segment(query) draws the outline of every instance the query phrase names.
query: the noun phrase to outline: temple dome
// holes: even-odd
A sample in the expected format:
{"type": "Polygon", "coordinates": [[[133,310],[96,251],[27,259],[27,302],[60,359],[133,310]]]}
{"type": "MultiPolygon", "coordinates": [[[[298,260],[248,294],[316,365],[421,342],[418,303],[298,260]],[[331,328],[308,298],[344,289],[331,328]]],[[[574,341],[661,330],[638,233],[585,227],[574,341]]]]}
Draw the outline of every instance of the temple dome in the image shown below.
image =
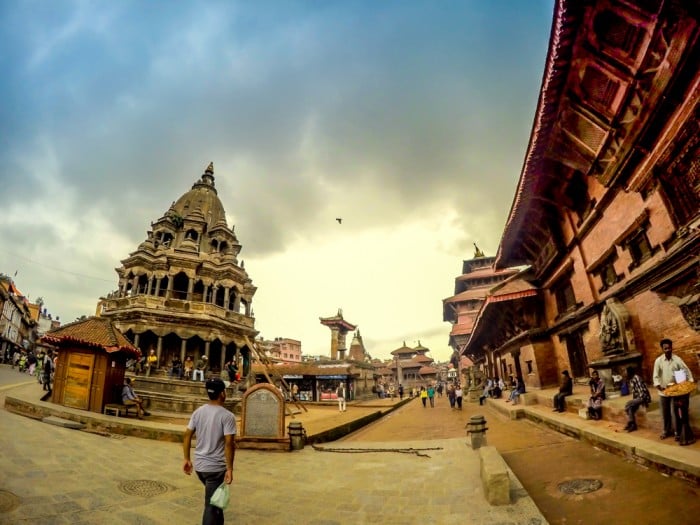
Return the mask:
{"type": "Polygon", "coordinates": [[[225,216],[225,210],[218,196],[214,181],[214,171],[213,164],[211,162],[198,181],[193,184],[192,189],[181,196],[170,208],[169,213],[174,212],[185,220],[189,220],[200,222],[204,220],[207,224],[208,229],[212,229],[216,225],[222,226],[222,223],[228,227],[225,216]]]}

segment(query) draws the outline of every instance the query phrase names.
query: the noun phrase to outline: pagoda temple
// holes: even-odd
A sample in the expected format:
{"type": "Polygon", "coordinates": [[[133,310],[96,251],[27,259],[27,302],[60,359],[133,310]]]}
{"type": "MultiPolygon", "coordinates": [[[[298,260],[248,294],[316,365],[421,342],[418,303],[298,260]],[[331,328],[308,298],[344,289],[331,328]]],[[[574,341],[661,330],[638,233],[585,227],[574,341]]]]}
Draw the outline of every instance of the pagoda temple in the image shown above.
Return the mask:
{"type": "Polygon", "coordinates": [[[250,350],[246,344],[257,336],[251,304],[256,288],[238,258],[241,248],[233,228],[227,225],[224,208],[215,189],[213,162],[206,169],[190,190],[182,195],[160,218],[153,222],[145,240],[117,267],[118,289],[99,301],[98,314],[107,317],[145,354],[155,349],[159,367],[168,367],[176,355],[183,361],[189,355],[195,362],[202,356],[207,356],[211,372],[221,371],[226,361],[233,358],[242,363],[241,370],[246,377],[250,367],[250,350]]]}

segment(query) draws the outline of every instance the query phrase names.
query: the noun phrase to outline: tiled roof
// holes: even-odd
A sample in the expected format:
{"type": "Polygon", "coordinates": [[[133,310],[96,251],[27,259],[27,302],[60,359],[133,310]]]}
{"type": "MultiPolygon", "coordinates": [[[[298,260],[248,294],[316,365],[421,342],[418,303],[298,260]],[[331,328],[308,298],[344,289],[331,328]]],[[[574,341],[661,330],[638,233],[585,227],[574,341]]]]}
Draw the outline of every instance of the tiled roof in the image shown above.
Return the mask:
{"type": "Polygon", "coordinates": [[[420,368],[419,373],[421,375],[428,375],[435,374],[437,373],[437,369],[433,367],[429,366],[424,366],[420,368]]]}
{"type": "Polygon", "coordinates": [[[443,300],[446,304],[447,302],[451,303],[479,299],[484,299],[488,293],[489,289],[488,287],[482,287],[478,288],[472,288],[453,296],[443,300]]]}
{"type": "Polygon", "coordinates": [[[507,295],[515,293],[523,292],[527,292],[538,289],[535,286],[523,279],[513,279],[515,280],[506,281],[500,286],[493,290],[490,295],[495,296],[500,296],[507,295]]]}
{"type": "Polygon", "coordinates": [[[506,275],[516,273],[516,270],[509,268],[494,270],[493,266],[488,267],[475,269],[456,278],[457,281],[467,281],[473,279],[481,279],[486,277],[495,276],[506,275]]]}
{"type": "Polygon", "coordinates": [[[101,317],[91,317],[85,320],[77,321],[47,332],[42,340],[54,345],[65,346],[71,343],[101,349],[108,353],[112,353],[122,351],[138,357],[142,354],[139,349],[133,346],[120,330],[109,319],[101,317]]]}
{"type": "Polygon", "coordinates": [[[453,325],[450,335],[462,335],[471,333],[473,329],[474,323],[474,319],[470,318],[464,322],[453,325]]]}

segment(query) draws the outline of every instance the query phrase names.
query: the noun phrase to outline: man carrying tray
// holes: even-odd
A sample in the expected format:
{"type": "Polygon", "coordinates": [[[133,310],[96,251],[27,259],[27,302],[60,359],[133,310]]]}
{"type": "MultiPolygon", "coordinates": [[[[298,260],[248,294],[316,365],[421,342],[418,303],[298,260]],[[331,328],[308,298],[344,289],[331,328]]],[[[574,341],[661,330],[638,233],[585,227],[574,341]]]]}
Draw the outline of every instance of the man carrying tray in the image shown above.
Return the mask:
{"type": "Polygon", "coordinates": [[[675,439],[682,445],[690,445],[696,441],[689,423],[689,399],[691,390],[687,390],[682,384],[688,382],[688,387],[694,387],[693,378],[691,371],[680,357],[673,355],[671,339],[661,339],[660,345],[664,353],[654,361],[653,384],[659,391],[659,397],[662,410],[664,429],[659,439],[664,439],[672,435],[671,409],[673,408],[675,423],[675,439]]]}

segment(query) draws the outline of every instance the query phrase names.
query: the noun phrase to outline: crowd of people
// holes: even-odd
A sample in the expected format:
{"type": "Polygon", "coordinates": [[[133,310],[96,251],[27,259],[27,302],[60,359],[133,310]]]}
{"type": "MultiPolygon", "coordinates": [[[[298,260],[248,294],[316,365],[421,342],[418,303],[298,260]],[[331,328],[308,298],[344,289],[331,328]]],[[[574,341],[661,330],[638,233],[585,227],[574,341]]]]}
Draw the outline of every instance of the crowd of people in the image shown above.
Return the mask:
{"type": "Polygon", "coordinates": [[[4,352],[0,354],[0,362],[11,365],[11,368],[35,377],[42,386],[44,391],[48,392],[47,397],[51,394],[57,355],[52,350],[40,348],[36,353],[30,350],[24,350],[16,349],[12,350],[8,348],[4,352]]]}

